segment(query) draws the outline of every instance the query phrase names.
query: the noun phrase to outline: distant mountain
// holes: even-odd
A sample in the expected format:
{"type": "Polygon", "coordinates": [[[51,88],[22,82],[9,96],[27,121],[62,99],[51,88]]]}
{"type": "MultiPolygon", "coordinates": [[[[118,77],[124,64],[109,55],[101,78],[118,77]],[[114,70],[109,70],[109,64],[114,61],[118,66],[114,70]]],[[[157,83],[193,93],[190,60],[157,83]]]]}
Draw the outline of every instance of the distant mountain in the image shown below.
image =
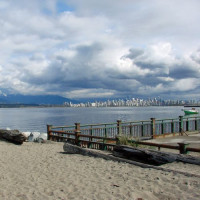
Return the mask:
{"type": "Polygon", "coordinates": [[[68,102],[77,103],[77,101],[70,99],[66,98],[56,95],[21,95],[19,94],[15,95],[9,94],[11,95],[5,95],[7,96],[1,95],[0,98],[0,103],[13,104],[47,104],[61,105],[62,104],[65,102],[68,102]]]}

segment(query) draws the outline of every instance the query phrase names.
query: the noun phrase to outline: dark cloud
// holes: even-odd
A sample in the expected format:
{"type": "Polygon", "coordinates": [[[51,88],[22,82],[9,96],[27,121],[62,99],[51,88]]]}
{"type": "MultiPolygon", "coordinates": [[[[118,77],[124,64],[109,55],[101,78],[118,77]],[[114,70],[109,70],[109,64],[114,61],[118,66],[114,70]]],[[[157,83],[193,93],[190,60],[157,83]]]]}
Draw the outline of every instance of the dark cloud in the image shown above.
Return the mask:
{"type": "Polygon", "coordinates": [[[200,2],[196,0],[185,2],[177,0],[171,2],[154,0],[150,3],[145,0],[137,1],[117,1],[113,5],[113,1],[105,0],[95,2],[91,0],[69,0],[63,8],[58,8],[60,1],[54,0],[46,1],[32,0],[28,1],[19,0],[17,4],[14,0],[1,0],[0,5],[0,24],[1,28],[0,35],[0,88],[17,93],[37,94],[54,93],[66,96],[83,98],[90,96],[110,97],[136,95],[174,95],[178,94],[183,96],[194,93],[198,94],[200,82],[200,52],[199,48],[200,42],[199,10],[200,2]]]}
{"type": "Polygon", "coordinates": [[[142,69],[148,69],[152,72],[151,73],[146,75],[148,79],[149,78],[154,78],[158,76],[164,76],[168,75],[168,71],[167,68],[168,68],[165,64],[161,63],[160,64],[158,63],[155,64],[151,63],[151,60],[148,64],[148,62],[144,62],[141,60],[142,61],[138,61],[134,63],[142,69]]]}
{"type": "Polygon", "coordinates": [[[170,69],[169,76],[176,79],[191,78],[191,77],[195,78],[199,78],[200,76],[200,72],[199,74],[198,69],[192,68],[191,68],[188,66],[183,66],[185,65],[179,66],[174,65],[173,68],[170,69]]]}
{"type": "Polygon", "coordinates": [[[144,50],[140,49],[130,49],[129,52],[130,53],[125,56],[127,58],[133,59],[132,60],[141,55],[144,53],[144,50]]]}
{"type": "Polygon", "coordinates": [[[191,55],[191,59],[197,63],[200,64],[200,49],[199,49],[191,55]]]}

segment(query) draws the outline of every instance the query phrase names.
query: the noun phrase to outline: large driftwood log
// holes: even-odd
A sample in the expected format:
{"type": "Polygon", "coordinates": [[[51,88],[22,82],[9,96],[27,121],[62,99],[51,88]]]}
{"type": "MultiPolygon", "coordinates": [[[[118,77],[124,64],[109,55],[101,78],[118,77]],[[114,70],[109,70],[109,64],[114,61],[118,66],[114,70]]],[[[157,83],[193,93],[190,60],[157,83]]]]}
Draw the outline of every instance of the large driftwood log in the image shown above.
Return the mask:
{"type": "Polygon", "coordinates": [[[177,154],[177,158],[176,161],[181,162],[193,164],[198,165],[200,166],[200,157],[196,157],[195,155],[195,157],[190,155],[177,154]]]}
{"type": "Polygon", "coordinates": [[[132,160],[148,164],[159,165],[165,164],[167,163],[174,162],[177,158],[177,156],[172,154],[156,151],[144,149],[139,148],[135,148],[124,146],[117,145],[114,149],[113,151],[113,155],[116,156],[132,160]]]}
{"type": "MultiPolygon", "coordinates": [[[[81,154],[86,156],[90,156],[102,158],[107,160],[111,160],[119,162],[124,162],[138,166],[144,168],[151,168],[168,172],[171,172],[175,174],[179,173],[189,177],[200,177],[199,175],[190,173],[191,172],[185,172],[177,170],[165,168],[159,166],[151,165],[126,159],[114,156],[110,153],[104,151],[100,151],[92,149],[82,148],[78,146],[71,144],[70,144],[66,142],[63,147],[65,153],[76,153],[81,154]]],[[[189,163],[200,165],[200,159],[192,157],[192,156],[181,155],[181,158],[182,157],[186,159],[180,159],[178,158],[180,155],[177,155],[177,160],[177,161],[186,162],[188,163],[188,159],[185,158],[189,157],[189,163]]]]}
{"type": "Polygon", "coordinates": [[[26,139],[26,138],[20,131],[16,130],[8,130],[0,129],[0,139],[6,140],[16,144],[22,144],[26,139]]]}

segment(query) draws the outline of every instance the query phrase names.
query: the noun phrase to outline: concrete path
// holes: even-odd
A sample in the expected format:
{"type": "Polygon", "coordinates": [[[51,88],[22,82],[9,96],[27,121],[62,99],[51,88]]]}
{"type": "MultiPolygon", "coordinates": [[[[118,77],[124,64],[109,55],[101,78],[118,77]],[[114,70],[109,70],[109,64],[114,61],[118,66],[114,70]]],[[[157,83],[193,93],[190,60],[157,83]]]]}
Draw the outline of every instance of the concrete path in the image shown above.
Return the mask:
{"type": "Polygon", "coordinates": [[[153,143],[168,144],[177,145],[177,143],[188,143],[189,145],[189,147],[200,148],[200,133],[196,134],[191,134],[187,136],[188,135],[180,136],[169,137],[154,139],[150,141],[153,143]]]}

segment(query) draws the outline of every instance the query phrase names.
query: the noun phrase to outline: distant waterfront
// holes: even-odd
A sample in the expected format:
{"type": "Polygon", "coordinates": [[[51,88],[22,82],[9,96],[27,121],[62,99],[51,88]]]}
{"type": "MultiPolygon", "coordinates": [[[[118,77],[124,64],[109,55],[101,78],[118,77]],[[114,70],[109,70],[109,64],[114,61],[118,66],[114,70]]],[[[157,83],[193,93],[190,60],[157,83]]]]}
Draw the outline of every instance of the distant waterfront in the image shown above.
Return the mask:
{"type": "Polygon", "coordinates": [[[94,107],[76,108],[58,107],[38,108],[0,108],[0,128],[5,128],[18,129],[21,131],[35,131],[46,132],[46,124],[65,126],[63,125],[72,125],[77,122],[79,122],[82,124],[107,123],[115,122],[118,120],[126,121],[149,120],[152,116],[158,119],[171,118],[176,118],[181,115],[184,115],[183,111],[181,106],[150,106],[148,107],[104,107],[98,108],[94,107]]]}
{"type": "Polygon", "coordinates": [[[159,98],[155,98],[151,99],[150,98],[145,100],[145,99],[136,98],[133,98],[129,99],[124,99],[112,100],[100,101],[81,103],[76,103],[66,102],[63,104],[67,107],[133,107],[152,106],[176,106],[193,105],[200,105],[200,101],[192,100],[163,100],[159,98]]]}
{"type": "Polygon", "coordinates": [[[1,103],[0,101],[0,108],[13,108],[34,107],[136,107],[157,106],[187,106],[189,105],[199,107],[200,105],[200,101],[196,100],[163,100],[160,98],[156,98],[150,99],[152,98],[146,99],[135,98],[131,98],[129,99],[124,99],[97,101],[80,102],[73,100],[75,101],[66,101],[68,102],[60,101],[63,102],[59,104],[53,103],[49,101],[49,103],[42,103],[41,102],[44,102],[41,100],[40,103],[29,103],[23,103],[23,101],[24,100],[18,101],[22,103],[1,103]]]}

